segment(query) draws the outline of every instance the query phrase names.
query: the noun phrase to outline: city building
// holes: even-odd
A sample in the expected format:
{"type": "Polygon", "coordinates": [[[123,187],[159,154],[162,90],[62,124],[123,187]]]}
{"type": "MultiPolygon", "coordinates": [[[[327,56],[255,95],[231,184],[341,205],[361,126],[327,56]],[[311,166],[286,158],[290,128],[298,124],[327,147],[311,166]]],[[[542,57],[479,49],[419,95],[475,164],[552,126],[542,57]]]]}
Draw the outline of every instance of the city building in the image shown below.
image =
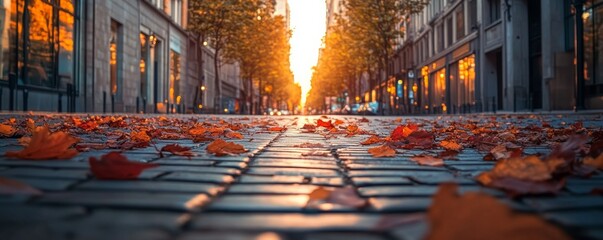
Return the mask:
{"type": "Polygon", "coordinates": [[[575,50],[575,25],[572,1],[510,0],[487,0],[483,1],[469,0],[432,0],[422,12],[411,16],[399,24],[404,31],[388,71],[387,88],[389,94],[386,102],[394,113],[461,113],[490,111],[533,111],[572,110],[576,105],[576,99],[584,99],[584,109],[603,109],[603,76],[599,72],[603,67],[603,40],[601,32],[603,28],[603,0],[586,1],[580,19],[584,29],[582,38],[584,42],[583,50],[575,50]],[[574,63],[575,51],[584,55],[584,87],[582,96],[577,89],[576,70],[578,66],[574,63]]]}

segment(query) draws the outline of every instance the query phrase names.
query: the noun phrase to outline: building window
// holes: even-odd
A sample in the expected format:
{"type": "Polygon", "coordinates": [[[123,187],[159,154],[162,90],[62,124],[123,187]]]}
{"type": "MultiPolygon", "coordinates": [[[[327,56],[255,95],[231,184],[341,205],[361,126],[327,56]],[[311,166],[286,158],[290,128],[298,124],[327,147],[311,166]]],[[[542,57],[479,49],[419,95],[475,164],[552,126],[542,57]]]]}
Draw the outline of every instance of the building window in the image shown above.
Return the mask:
{"type": "Polygon", "coordinates": [[[435,76],[431,78],[434,79],[433,83],[433,93],[434,91],[432,102],[432,108],[437,110],[437,112],[441,113],[446,112],[447,108],[446,103],[446,69],[444,68],[434,73],[435,76]]]}
{"type": "Polygon", "coordinates": [[[140,75],[140,97],[145,101],[148,97],[149,80],[148,78],[149,74],[150,58],[150,49],[149,36],[144,33],[140,33],[140,46],[141,48],[139,65],[140,75]]]}
{"type": "Polygon", "coordinates": [[[0,80],[8,80],[9,75],[15,76],[19,84],[41,87],[51,89],[65,89],[68,84],[73,84],[74,64],[75,24],[76,20],[75,13],[75,1],[71,0],[52,1],[34,0],[27,1],[21,0],[4,0],[0,8],[0,80]]]}
{"type": "Polygon", "coordinates": [[[436,45],[437,47],[435,52],[437,53],[443,51],[444,49],[444,44],[445,40],[444,35],[444,25],[442,24],[436,25],[437,35],[434,40],[436,41],[436,45]]]}
{"type": "Polygon", "coordinates": [[[468,20],[470,32],[476,31],[478,30],[477,23],[478,22],[477,17],[478,19],[477,12],[477,0],[468,0],[468,20]]]}
{"type": "MultiPolygon", "coordinates": [[[[181,70],[180,54],[175,51],[170,49],[170,63],[169,67],[170,67],[169,90],[169,102],[172,104],[180,104],[181,101],[180,88],[181,70]]],[[[174,111],[176,109],[171,109],[174,111]]]]}
{"type": "Polygon", "coordinates": [[[109,48],[110,78],[110,91],[111,95],[117,96],[117,99],[121,99],[121,78],[120,73],[121,61],[120,57],[122,52],[120,31],[121,29],[121,25],[112,19],[111,24],[111,35],[109,44],[109,48]]]}
{"type": "Polygon", "coordinates": [[[475,55],[472,55],[458,61],[458,72],[459,84],[458,88],[459,92],[458,95],[457,104],[461,107],[466,107],[471,106],[475,104],[475,55]]]}
{"type": "Polygon", "coordinates": [[[446,35],[447,47],[451,46],[452,45],[454,41],[453,36],[453,21],[452,17],[448,17],[446,20],[446,30],[447,34],[446,35]]]}
{"type": "Polygon", "coordinates": [[[181,25],[182,23],[182,0],[171,0],[171,2],[170,9],[172,18],[176,24],[181,25]]]}
{"type": "MultiPolygon", "coordinates": [[[[599,85],[603,84],[603,37],[600,36],[603,35],[603,3],[598,3],[589,5],[593,8],[586,9],[582,17],[584,24],[584,46],[585,68],[585,80],[587,85],[599,85]]],[[[593,88],[588,91],[595,95],[599,95],[603,94],[603,89],[597,88],[593,88]]]]}
{"type": "Polygon", "coordinates": [[[461,39],[465,36],[465,21],[463,5],[459,5],[455,11],[456,23],[456,41],[460,40],[461,39]]]}
{"type": "Polygon", "coordinates": [[[488,24],[491,24],[497,21],[501,18],[501,0],[490,0],[489,3],[489,20],[488,24]]]}
{"type": "Polygon", "coordinates": [[[149,0],[153,6],[154,6],[160,9],[164,9],[164,3],[163,1],[165,0],[149,0]]]}

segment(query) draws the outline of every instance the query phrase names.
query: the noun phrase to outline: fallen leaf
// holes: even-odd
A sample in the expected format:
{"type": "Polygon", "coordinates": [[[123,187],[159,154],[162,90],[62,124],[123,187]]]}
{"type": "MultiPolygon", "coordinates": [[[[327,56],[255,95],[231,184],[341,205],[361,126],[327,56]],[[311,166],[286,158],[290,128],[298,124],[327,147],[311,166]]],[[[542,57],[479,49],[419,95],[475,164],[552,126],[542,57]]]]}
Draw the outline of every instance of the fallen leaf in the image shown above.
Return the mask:
{"type": "Polygon", "coordinates": [[[328,129],[334,128],[335,127],[331,122],[331,120],[327,121],[322,121],[320,118],[319,120],[318,118],[316,126],[317,125],[319,127],[324,127],[328,129]]]}
{"type": "Polygon", "coordinates": [[[228,138],[235,139],[243,139],[243,135],[241,133],[232,131],[231,132],[227,132],[225,136],[228,138]]]}
{"type": "Polygon", "coordinates": [[[374,135],[370,137],[362,142],[360,143],[363,145],[371,145],[377,143],[384,142],[384,139],[380,138],[377,136],[374,135]]]}
{"type": "Polygon", "coordinates": [[[278,126],[276,127],[272,127],[268,128],[268,131],[277,132],[281,132],[287,129],[283,127],[278,127],[278,126]]]}
{"type": "Polygon", "coordinates": [[[396,151],[388,146],[386,145],[376,147],[370,148],[369,147],[368,152],[374,157],[394,157],[396,153],[396,151]]]}
{"type": "Polygon", "coordinates": [[[15,133],[17,131],[13,126],[2,124],[0,124],[0,137],[12,137],[15,133]]]}
{"type": "Polygon", "coordinates": [[[409,134],[407,138],[406,139],[411,146],[415,147],[424,148],[429,148],[433,146],[434,142],[434,136],[432,133],[421,130],[417,130],[409,134]]]}
{"type": "Polygon", "coordinates": [[[405,125],[401,125],[395,128],[392,132],[390,136],[390,137],[393,141],[397,141],[405,138],[409,136],[414,132],[418,130],[418,125],[414,124],[409,124],[405,125]]]}
{"type": "Polygon", "coordinates": [[[169,152],[172,154],[179,156],[185,156],[190,158],[191,157],[196,155],[192,152],[190,147],[184,147],[177,144],[170,144],[161,148],[160,152],[169,152]]]}
{"type": "Polygon", "coordinates": [[[41,191],[29,185],[19,181],[12,179],[1,177],[0,178],[0,195],[16,195],[20,194],[27,195],[41,195],[42,193],[41,191]]]}
{"type": "Polygon", "coordinates": [[[146,169],[153,168],[160,165],[157,164],[134,162],[129,161],[125,156],[118,152],[111,152],[101,156],[100,160],[94,157],[90,157],[88,162],[90,166],[91,171],[96,179],[111,180],[118,180],[137,179],[140,173],[146,169]]]}
{"type": "Polygon", "coordinates": [[[349,125],[346,129],[347,134],[349,135],[353,135],[358,133],[359,131],[359,127],[357,125],[351,124],[353,125],[349,125]]]}
{"type": "Polygon", "coordinates": [[[137,131],[132,131],[130,135],[130,139],[135,142],[138,142],[147,143],[151,141],[151,137],[148,135],[146,131],[141,131],[135,132],[137,131]]]}
{"type": "Polygon", "coordinates": [[[31,137],[25,136],[24,136],[18,139],[19,146],[20,145],[26,147],[30,144],[31,140],[31,137]]]}
{"type": "Polygon", "coordinates": [[[321,144],[319,143],[315,143],[305,142],[307,143],[303,143],[298,145],[294,145],[293,147],[304,148],[321,148],[325,147],[321,144]]]}
{"type": "Polygon", "coordinates": [[[315,208],[324,210],[328,210],[332,209],[332,204],[348,207],[356,208],[360,208],[366,206],[367,202],[365,199],[359,197],[354,188],[350,187],[340,188],[336,188],[333,190],[321,187],[319,187],[308,194],[308,201],[305,207],[311,208],[315,208]]]}
{"type": "Polygon", "coordinates": [[[195,135],[201,135],[205,134],[206,130],[207,131],[204,127],[200,126],[192,128],[189,130],[189,134],[197,136],[195,135]]]}
{"type": "Polygon", "coordinates": [[[418,163],[419,165],[434,166],[444,166],[444,162],[442,158],[439,158],[428,155],[417,155],[419,156],[414,156],[409,159],[411,160],[418,163]]]}
{"type": "Polygon", "coordinates": [[[206,147],[207,152],[216,156],[234,155],[238,155],[238,154],[247,152],[249,150],[247,150],[241,145],[231,142],[227,142],[221,139],[217,139],[212,142],[206,147]]]}
{"type": "Polygon", "coordinates": [[[447,141],[445,140],[440,142],[440,146],[447,150],[449,150],[459,152],[461,151],[463,147],[461,145],[454,141],[447,141]]]}
{"type": "Polygon", "coordinates": [[[475,192],[466,193],[460,197],[457,193],[457,184],[442,184],[433,198],[433,202],[428,211],[428,217],[430,229],[425,239],[429,240],[442,239],[487,239],[491,240],[524,239],[528,240],[537,239],[557,240],[570,239],[563,231],[535,215],[518,213],[513,212],[509,207],[501,203],[495,198],[483,193],[475,192]]]}
{"type": "Polygon", "coordinates": [[[14,158],[36,160],[68,159],[74,158],[79,152],[75,149],[71,148],[78,140],[67,133],[59,131],[52,134],[46,126],[41,127],[38,127],[31,138],[30,143],[23,150],[14,152],[6,152],[5,156],[14,158]]]}
{"type": "Polygon", "coordinates": [[[488,154],[484,156],[484,160],[489,161],[497,161],[503,159],[521,157],[523,151],[520,147],[516,146],[513,146],[516,148],[511,148],[506,145],[508,144],[500,144],[490,150],[488,154]]]}
{"type": "Polygon", "coordinates": [[[303,156],[323,156],[325,157],[330,155],[330,153],[326,151],[311,151],[309,152],[304,152],[300,154],[303,156]]]}
{"type": "Polygon", "coordinates": [[[339,119],[335,120],[336,121],[332,124],[335,125],[340,125],[344,123],[345,122],[339,119]]]}
{"type": "Polygon", "coordinates": [[[603,154],[601,154],[596,158],[595,158],[588,156],[584,158],[583,163],[588,166],[591,166],[600,170],[603,170],[603,154]]]}

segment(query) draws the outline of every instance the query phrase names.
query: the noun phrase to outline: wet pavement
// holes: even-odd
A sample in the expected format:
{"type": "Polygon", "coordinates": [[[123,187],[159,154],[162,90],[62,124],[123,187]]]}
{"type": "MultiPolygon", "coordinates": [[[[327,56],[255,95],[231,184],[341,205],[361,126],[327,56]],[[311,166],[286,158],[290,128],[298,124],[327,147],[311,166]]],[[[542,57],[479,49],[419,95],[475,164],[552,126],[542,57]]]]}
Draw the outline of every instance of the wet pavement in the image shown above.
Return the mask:
{"type": "MultiPolygon", "coordinates": [[[[490,194],[517,211],[535,213],[560,226],[574,237],[603,239],[603,196],[590,194],[592,189],[603,186],[603,174],[598,174],[588,179],[570,178],[565,188],[556,196],[542,196],[511,199],[504,192],[480,186],[473,178],[478,174],[493,168],[494,162],[483,161],[484,153],[468,148],[457,154],[458,161],[445,161],[444,167],[421,166],[409,160],[412,155],[423,154],[426,150],[399,150],[394,158],[374,158],[366,150],[371,147],[359,144],[369,135],[337,135],[330,137],[302,131],[302,126],[307,123],[315,123],[319,116],[268,117],[281,126],[288,126],[284,132],[270,132],[253,129],[242,131],[244,139],[232,140],[250,150],[246,155],[216,157],[205,152],[206,143],[194,143],[191,139],[175,140],[153,140],[158,147],[173,143],[190,147],[196,155],[191,158],[169,155],[160,159],[155,146],[123,152],[130,160],[158,163],[159,167],[146,170],[135,180],[98,180],[90,175],[87,159],[91,156],[97,157],[113,150],[94,150],[82,153],[68,161],[37,161],[17,160],[0,157],[0,176],[21,181],[43,191],[41,196],[0,195],[0,239],[265,239],[421,239],[428,230],[428,222],[420,221],[383,228],[384,219],[406,218],[427,211],[439,184],[446,182],[457,182],[461,192],[480,191],[490,194]],[[361,198],[368,200],[368,205],[360,209],[336,205],[318,208],[307,207],[308,193],[320,187],[353,187],[361,198]],[[305,143],[321,144],[321,147],[303,148],[298,146],[305,143]],[[321,153],[303,156],[315,151],[321,153]]],[[[359,121],[362,117],[340,116],[335,118],[354,123],[367,132],[387,137],[396,126],[396,117],[367,117],[368,122],[359,121]]],[[[579,120],[588,128],[602,128],[601,115],[574,115],[570,116],[542,116],[552,126],[570,124],[579,120]]],[[[221,119],[243,123],[262,120],[267,117],[221,116],[193,116],[201,121],[217,121],[221,119]]],[[[16,138],[1,138],[0,153],[21,149],[16,138]]],[[[458,117],[413,117],[402,119],[417,122],[446,121],[464,119],[458,117]]],[[[548,153],[551,149],[545,145],[525,149],[526,153],[548,153]]],[[[499,119],[504,124],[527,124],[526,120],[516,123],[514,119],[499,119]]],[[[84,141],[93,140],[94,136],[78,136],[84,141]]],[[[174,116],[185,120],[192,116],[174,116]]],[[[3,115],[1,121],[13,115],[3,115]]],[[[472,116],[477,119],[491,116],[472,116]]]]}

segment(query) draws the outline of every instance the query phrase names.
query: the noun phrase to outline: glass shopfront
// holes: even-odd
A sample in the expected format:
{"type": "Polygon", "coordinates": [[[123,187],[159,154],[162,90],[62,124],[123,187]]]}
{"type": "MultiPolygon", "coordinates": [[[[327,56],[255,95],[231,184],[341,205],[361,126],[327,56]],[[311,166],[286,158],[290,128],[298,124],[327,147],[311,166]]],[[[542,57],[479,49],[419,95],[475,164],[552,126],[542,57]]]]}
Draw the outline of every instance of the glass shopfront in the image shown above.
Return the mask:
{"type": "Polygon", "coordinates": [[[585,77],[587,93],[590,96],[599,96],[603,95],[603,0],[589,0],[585,6],[585,10],[582,18],[584,25],[584,46],[585,68],[585,77]]]}
{"type": "Polygon", "coordinates": [[[0,0],[0,70],[0,84],[6,84],[10,79],[14,79],[18,86],[34,87],[40,89],[65,91],[68,85],[74,83],[74,70],[75,66],[74,55],[77,16],[75,11],[78,1],[74,0],[0,0]]]}

